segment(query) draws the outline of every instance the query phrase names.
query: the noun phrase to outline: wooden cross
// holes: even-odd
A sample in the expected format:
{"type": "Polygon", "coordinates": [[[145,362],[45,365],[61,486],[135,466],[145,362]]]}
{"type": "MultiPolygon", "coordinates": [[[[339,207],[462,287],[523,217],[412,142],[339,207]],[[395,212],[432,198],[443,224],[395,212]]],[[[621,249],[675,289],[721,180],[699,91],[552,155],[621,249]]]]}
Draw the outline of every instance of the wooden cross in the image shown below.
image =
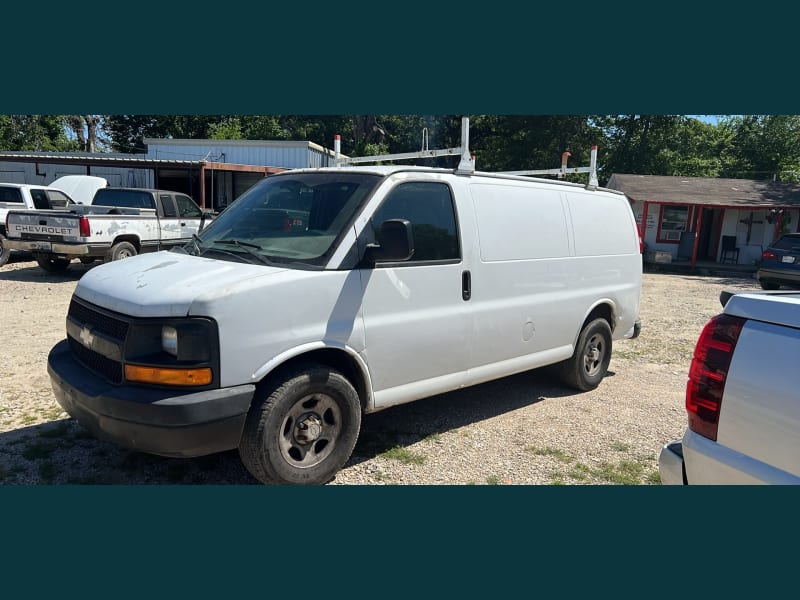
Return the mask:
{"type": "Polygon", "coordinates": [[[749,245],[751,237],[752,226],[754,223],[758,224],[762,224],[764,220],[754,220],[754,214],[751,210],[749,217],[745,219],[740,219],[739,222],[747,225],[748,229],[747,230],[746,243],[749,245]]]}

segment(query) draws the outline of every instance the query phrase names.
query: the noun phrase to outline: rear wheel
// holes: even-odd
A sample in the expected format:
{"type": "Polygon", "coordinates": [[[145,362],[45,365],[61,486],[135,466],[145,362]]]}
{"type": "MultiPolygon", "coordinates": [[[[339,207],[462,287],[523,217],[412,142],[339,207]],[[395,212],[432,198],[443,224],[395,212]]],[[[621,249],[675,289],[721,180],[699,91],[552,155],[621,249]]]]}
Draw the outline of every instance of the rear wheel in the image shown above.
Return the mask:
{"type": "Polygon", "coordinates": [[[0,233],[0,268],[7,263],[9,258],[9,250],[5,247],[4,243],[6,238],[0,233]]]}
{"type": "Polygon", "coordinates": [[[775,290],[779,289],[780,285],[772,282],[765,281],[761,280],[763,281],[759,281],[759,283],[762,289],[767,290],[775,290]]]}
{"type": "Polygon", "coordinates": [[[361,407],[357,393],[348,380],[336,370],[320,365],[303,365],[286,372],[259,390],[248,415],[239,448],[239,454],[246,468],[256,479],[267,484],[297,484],[320,485],[329,482],[349,459],[358,437],[361,421],[361,407]]]}
{"type": "Polygon", "coordinates": [[[37,254],[39,255],[34,255],[35,259],[40,267],[44,270],[50,273],[59,273],[64,271],[68,268],[71,261],[69,259],[56,257],[49,255],[37,254]]]}
{"type": "Polygon", "coordinates": [[[105,262],[109,262],[131,257],[137,255],[137,251],[134,245],[124,241],[114,244],[107,254],[105,262]]]}
{"type": "Polygon", "coordinates": [[[598,318],[588,323],[580,333],[573,356],[559,365],[559,375],[563,382],[572,387],[582,391],[588,391],[596,388],[606,375],[612,352],[612,336],[610,327],[606,319],[598,318]]]}

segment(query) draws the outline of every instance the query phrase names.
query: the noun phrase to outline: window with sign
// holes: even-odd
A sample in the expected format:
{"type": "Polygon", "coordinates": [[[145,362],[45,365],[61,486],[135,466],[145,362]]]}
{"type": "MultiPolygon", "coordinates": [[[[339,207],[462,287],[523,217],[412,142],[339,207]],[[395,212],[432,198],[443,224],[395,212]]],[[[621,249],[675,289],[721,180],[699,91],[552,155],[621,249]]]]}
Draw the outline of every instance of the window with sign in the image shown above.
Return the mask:
{"type": "Polygon", "coordinates": [[[657,242],[673,242],[677,243],[680,241],[682,232],[686,230],[688,218],[688,206],[678,206],[662,205],[661,209],[660,222],[657,242]]]}

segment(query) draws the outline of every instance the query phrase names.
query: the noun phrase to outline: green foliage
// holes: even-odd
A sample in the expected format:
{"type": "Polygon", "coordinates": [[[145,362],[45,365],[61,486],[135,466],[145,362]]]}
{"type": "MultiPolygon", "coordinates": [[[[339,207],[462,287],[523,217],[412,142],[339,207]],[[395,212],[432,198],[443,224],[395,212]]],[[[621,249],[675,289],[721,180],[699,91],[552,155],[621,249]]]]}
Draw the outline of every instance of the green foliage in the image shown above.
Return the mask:
{"type": "Polygon", "coordinates": [[[76,144],[68,139],[62,117],[51,115],[0,115],[0,150],[15,151],[73,151],[78,149],[76,144]]]}

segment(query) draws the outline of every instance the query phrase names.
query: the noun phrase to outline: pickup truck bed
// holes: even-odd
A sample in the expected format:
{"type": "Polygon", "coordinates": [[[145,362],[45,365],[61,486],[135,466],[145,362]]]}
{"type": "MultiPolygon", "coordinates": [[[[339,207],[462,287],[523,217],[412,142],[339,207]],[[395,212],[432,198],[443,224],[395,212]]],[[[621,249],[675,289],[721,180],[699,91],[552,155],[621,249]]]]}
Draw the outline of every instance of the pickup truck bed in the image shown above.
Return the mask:
{"type": "Polygon", "coordinates": [[[721,295],[723,312],[709,322],[698,341],[687,384],[686,405],[689,425],[682,439],[666,443],[659,456],[659,471],[664,484],[800,484],[800,406],[796,376],[800,346],[800,292],[753,292],[721,295]]]}

